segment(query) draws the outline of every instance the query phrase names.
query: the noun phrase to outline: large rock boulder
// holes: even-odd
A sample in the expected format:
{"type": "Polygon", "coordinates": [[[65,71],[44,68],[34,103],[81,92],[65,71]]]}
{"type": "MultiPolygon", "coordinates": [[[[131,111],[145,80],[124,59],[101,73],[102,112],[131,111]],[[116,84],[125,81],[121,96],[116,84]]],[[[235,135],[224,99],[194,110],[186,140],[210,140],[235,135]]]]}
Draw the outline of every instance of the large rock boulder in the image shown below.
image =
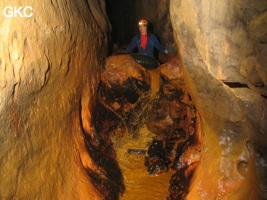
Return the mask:
{"type": "MultiPolygon", "coordinates": [[[[0,187],[1,199],[103,199],[102,194],[97,191],[91,178],[85,173],[89,170],[96,171],[96,166],[87,152],[84,142],[84,133],[91,134],[93,130],[90,124],[89,106],[98,84],[101,65],[100,60],[104,58],[106,50],[105,35],[109,28],[104,15],[104,1],[85,1],[81,0],[73,1],[65,0],[47,1],[23,1],[15,0],[11,2],[1,1],[0,6],[1,13],[7,6],[18,7],[31,6],[33,13],[32,17],[6,17],[2,15],[0,21],[1,38],[0,49],[0,146],[0,178],[1,182],[0,187]]],[[[27,15],[32,10],[27,9],[27,15]]]]}
{"type": "Polygon", "coordinates": [[[266,170],[262,170],[264,157],[266,148],[267,120],[266,79],[267,75],[265,66],[266,54],[266,14],[267,2],[263,0],[252,1],[224,1],[210,0],[200,1],[192,0],[186,1],[171,1],[170,9],[175,39],[178,46],[184,68],[185,81],[189,88],[192,99],[200,115],[203,139],[201,159],[193,178],[187,199],[261,199],[263,193],[261,185],[266,180],[262,180],[263,174],[258,178],[258,173],[266,170]]]}

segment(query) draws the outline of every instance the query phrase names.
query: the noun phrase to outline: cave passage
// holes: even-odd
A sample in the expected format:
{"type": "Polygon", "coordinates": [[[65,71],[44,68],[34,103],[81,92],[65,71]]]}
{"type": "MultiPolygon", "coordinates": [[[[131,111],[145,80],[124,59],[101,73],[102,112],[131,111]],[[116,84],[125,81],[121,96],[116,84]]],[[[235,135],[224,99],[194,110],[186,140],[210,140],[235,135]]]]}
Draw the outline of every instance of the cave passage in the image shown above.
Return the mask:
{"type": "Polygon", "coordinates": [[[258,200],[267,199],[267,30],[267,0],[244,1],[222,0],[74,0],[55,0],[29,1],[13,0],[0,2],[0,9],[3,15],[0,19],[0,169],[0,199],[60,199],[128,200],[132,199],[149,200],[180,200],[184,199],[195,200],[258,200]],[[156,69],[148,69],[135,53],[125,54],[125,50],[132,39],[139,32],[137,22],[141,19],[148,20],[150,30],[167,50],[175,45],[175,52],[168,55],[155,51],[155,56],[159,65],[156,69]],[[29,10],[34,14],[28,17],[20,15],[29,10]],[[5,16],[6,12],[14,16],[5,16]]]}
{"type": "MultiPolygon", "coordinates": [[[[109,42],[109,51],[108,55],[112,55],[124,52],[127,47],[135,35],[139,34],[138,25],[138,21],[145,18],[148,22],[148,31],[154,34],[162,45],[167,49],[174,45],[173,31],[170,19],[169,11],[170,1],[152,1],[144,2],[139,0],[129,1],[110,0],[106,0],[106,5],[107,15],[109,19],[111,27],[111,34],[109,42]]],[[[155,49],[154,54],[160,63],[163,63],[167,61],[167,57],[155,49]]],[[[137,53],[137,48],[133,49],[133,53],[137,53]]]]}
{"type": "MultiPolygon", "coordinates": [[[[189,94],[184,83],[179,59],[173,54],[169,61],[161,65],[156,69],[149,70],[140,65],[129,55],[121,55],[111,56],[106,59],[99,88],[97,101],[93,111],[93,123],[97,131],[97,136],[101,142],[99,147],[104,155],[117,161],[122,174],[123,184],[122,199],[126,200],[137,199],[161,199],[166,198],[173,199],[182,198],[187,194],[190,178],[198,162],[200,155],[200,139],[198,135],[196,123],[197,123],[196,111],[189,94]],[[173,74],[173,69],[175,72],[179,71],[179,73],[173,74]]],[[[107,173],[114,173],[110,168],[107,173]]],[[[97,158],[100,160],[105,158],[97,158]]]]}
{"type": "MultiPolygon", "coordinates": [[[[107,1],[107,11],[112,27],[110,55],[104,62],[95,105],[93,109],[93,124],[96,130],[97,146],[102,157],[94,157],[106,171],[108,177],[117,177],[114,181],[119,192],[122,200],[148,199],[159,200],[166,199],[173,200],[185,197],[188,192],[189,183],[200,157],[200,134],[197,130],[197,120],[196,111],[184,82],[181,63],[177,56],[177,52],[167,55],[155,51],[156,57],[161,65],[156,68],[150,69],[142,59],[147,59],[134,54],[123,54],[124,50],[138,30],[137,21],[147,16],[138,13],[131,2],[107,1]],[[117,164],[108,167],[108,162],[104,161],[113,159],[117,164]],[[121,21],[122,15],[127,15],[127,21],[121,21]]],[[[159,26],[153,17],[147,20],[152,21],[149,27],[155,33],[166,48],[173,44],[172,32],[167,9],[163,19],[165,21],[164,26],[159,26]]],[[[96,182],[104,182],[99,175],[96,182]]],[[[103,193],[103,186],[97,185],[103,193]]],[[[106,189],[113,186],[106,184],[106,189]]],[[[109,193],[106,198],[112,198],[109,193]]]]}

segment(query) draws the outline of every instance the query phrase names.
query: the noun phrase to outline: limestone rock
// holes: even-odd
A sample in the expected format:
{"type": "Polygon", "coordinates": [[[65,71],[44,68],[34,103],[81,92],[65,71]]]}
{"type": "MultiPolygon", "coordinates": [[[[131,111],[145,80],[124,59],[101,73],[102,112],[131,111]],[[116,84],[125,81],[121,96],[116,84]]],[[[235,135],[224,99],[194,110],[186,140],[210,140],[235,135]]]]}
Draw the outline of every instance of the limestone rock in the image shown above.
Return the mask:
{"type": "Polygon", "coordinates": [[[131,56],[127,55],[119,55],[117,56],[111,56],[106,59],[105,62],[104,68],[105,68],[104,72],[102,73],[101,80],[105,83],[110,85],[111,86],[117,85],[121,85],[130,77],[131,77],[140,81],[144,81],[148,86],[150,81],[149,76],[145,69],[134,60],[131,56]]]}
{"type": "Polygon", "coordinates": [[[195,117],[195,112],[193,104],[190,99],[188,90],[184,83],[184,79],[182,67],[180,62],[176,56],[172,59],[159,67],[160,75],[162,82],[161,88],[159,92],[159,97],[153,101],[151,110],[148,115],[149,115],[147,123],[148,128],[153,132],[160,135],[164,135],[169,137],[176,134],[181,135],[178,137],[184,137],[183,132],[187,132],[187,130],[192,121],[195,117]]]}
{"type": "MultiPolygon", "coordinates": [[[[265,65],[266,55],[265,41],[265,37],[267,32],[265,28],[267,4],[265,0],[249,1],[204,1],[200,2],[195,0],[182,1],[171,1],[170,9],[176,43],[178,43],[184,69],[185,84],[189,87],[190,94],[200,116],[201,120],[201,128],[203,137],[202,150],[203,154],[197,168],[187,196],[188,199],[218,198],[237,199],[261,199],[266,191],[257,192],[260,186],[256,182],[267,181],[256,178],[258,171],[254,169],[256,154],[259,154],[266,158],[262,149],[266,148],[266,120],[266,69],[265,65]],[[241,88],[233,87],[223,84],[228,83],[241,83],[241,88]],[[200,197],[199,192],[205,196],[200,197]],[[245,163],[242,169],[241,164],[245,163]]],[[[267,176],[263,174],[261,177],[267,176]]]]}
{"type": "Polygon", "coordinates": [[[150,89],[150,77],[148,73],[145,68],[138,64],[131,56],[127,55],[119,55],[117,56],[111,56],[106,59],[104,67],[105,69],[101,75],[101,81],[102,99],[103,103],[107,104],[112,107],[116,110],[120,109],[120,108],[125,110],[124,112],[130,109],[131,105],[135,103],[144,93],[150,89]]]}
{"type": "MultiPolygon", "coordinates": [[[[1,181],[0,188],[1,199],[103,199],[102,194],[97,191],[91,178],[87,175],[86,170],[96,170],[96,165],[85,148],[84,140],[84,133],[92,134],[93,130],[90,126],[90,114],[88,108],[97,86],[101,69],[99,51],[105,52],[103,46],[105,34],[101,31],[107,31],[108,27],[100,29],[93,17],[103,15],[95,10],[92,16],[91,9],[86,1],[79,0],[75,1],[64,0],[48,1],[21,1],[15,0],[11,3],[6,1],[0,1],[0,7],[1,13],[6,6],[31,6],[33,10],[33,16],[28,18],[19,16],[8,18],[2,15],[0,21],[0,33],[1,37],[0,50],[0,127],[0,177],[1,181]]],[[[100,27],[105,27],[105,19],[100,27]]]]}

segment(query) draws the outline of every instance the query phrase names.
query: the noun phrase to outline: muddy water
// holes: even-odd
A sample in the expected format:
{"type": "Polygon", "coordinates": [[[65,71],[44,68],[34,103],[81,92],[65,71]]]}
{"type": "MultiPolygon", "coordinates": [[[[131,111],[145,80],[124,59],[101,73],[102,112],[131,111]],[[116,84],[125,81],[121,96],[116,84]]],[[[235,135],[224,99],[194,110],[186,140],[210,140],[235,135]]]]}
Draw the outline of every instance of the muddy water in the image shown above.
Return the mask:
{"type": "MultiPolygon", "coordinates": [[[[117,155],[117,160],[124,176],[125,192],[121,198],[121,200],[136,200],[140,199],[149,200],[164,200],[168,195],[168,188],[170,184],[169,182],[174,171],[170,170],[166,173],[156,176],[148,175],[147,169],[144,165],[145,157],[147,155],[139,155],[131,153],[128,153],[128,149],[148,150],[149,144],[156,135],[151,132],[147,130],[146,126],[144,125],[137,134],[131,135],[127,135],[122,138],[113,138],[114,145],[117,155]]],[[[159,73],[158,69],[149,70],[151,81],[151,89],[153,94],[150,96],[154,96],[159,89],[160,88],[159,73]]]]}
{"type": "Polygon", "coordinates": [[[152,92],[157,92],[159,90],[160,86],[159,72],[157,68],[156,69],[148,70],[149,74],[150,72],[151,82],[151,88],[152,92]]]}
{"type": "Polygon", "coordinates": [[[135,200],[139,199],[150,200],[164,200],[168,195],[169,180],[174,172],[170,170],[169,172],[155,176],[148,175],[146,167],[144,165],[144,161],[145,155],[128,154],[128,149],[140,149],[147,150],[148,144],[152,139],[155,135],[149,131],[144,127],[139,132],[138,137],[134,137],[130,135],[124,137],[120,139],[113,139],[114,144],[117,155],[117,160],[122,171],[124,178],[124,182],[126,190],[121,199],[122,200],[135,200]]]}

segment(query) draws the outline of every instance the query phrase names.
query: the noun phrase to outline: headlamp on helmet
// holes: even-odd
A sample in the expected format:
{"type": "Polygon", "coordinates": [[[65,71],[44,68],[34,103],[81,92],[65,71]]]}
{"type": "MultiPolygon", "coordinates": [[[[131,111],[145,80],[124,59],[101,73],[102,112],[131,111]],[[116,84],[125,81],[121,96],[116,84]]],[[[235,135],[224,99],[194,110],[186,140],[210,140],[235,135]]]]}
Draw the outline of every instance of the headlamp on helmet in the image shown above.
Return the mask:
{"type": "Polygon", "coordinates": [[[138,26],[144,25],[148,25],[148,21],[144,19],[143,19],[138,22],[138,26]]]}

